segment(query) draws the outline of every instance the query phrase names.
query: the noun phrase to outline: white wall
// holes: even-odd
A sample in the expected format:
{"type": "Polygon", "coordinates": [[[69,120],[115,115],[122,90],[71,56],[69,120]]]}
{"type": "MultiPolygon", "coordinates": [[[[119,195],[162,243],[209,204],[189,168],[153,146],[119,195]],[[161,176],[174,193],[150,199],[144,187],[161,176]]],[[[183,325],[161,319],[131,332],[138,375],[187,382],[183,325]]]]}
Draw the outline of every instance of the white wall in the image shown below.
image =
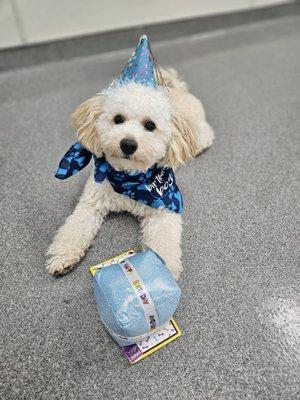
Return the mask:
{"type": "Polygon", "coordinates": [[[247,9],[286,2],[290,0],[0,0],[0,48],[10,47],[22,44],[28,44],[54,40],[134,26],[206,15],[247,9]]]}

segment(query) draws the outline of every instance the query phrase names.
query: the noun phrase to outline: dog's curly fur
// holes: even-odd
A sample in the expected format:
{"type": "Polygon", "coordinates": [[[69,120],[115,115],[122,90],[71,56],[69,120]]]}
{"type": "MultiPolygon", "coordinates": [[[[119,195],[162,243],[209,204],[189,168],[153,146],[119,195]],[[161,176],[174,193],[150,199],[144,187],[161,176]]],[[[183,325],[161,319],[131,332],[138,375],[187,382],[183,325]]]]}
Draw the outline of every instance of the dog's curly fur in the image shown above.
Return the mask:
{"type": "MultiPolygon", "coordinates": [[[[72,117],[74,127],[78,133],[78,139],[82,145],[98,156],[105,154],[107,160],[116,170],[137,171],[145,171],[156,162],[163,166],[168,166],[175,169],[200,153],[212,144],[214,136],[212,129],[206,121],[204,111],[200,101],[188,92],[185,82],[180,79],[176,71],[172,69],[161,69],[161,88],[156,90],[132,82],[126,85],[111,89],[86,101],[75,111],[72,117]],[[137,150],[130,156],[125,157],[120,148],[120,141],[124,138],[134,139],[138,145],[137,150]],[[145,131],[144,125],[147,120],[153,121],[157,128],[152,132],[145,131]],[[113,121],[117,113],[125,117],[124,123],[116,125],[113,121]]],[[[83,193],[72,215],[68,217],[65,223],[58,231],[48,251],[47,271],[51,274],[64,274],[79,262],[92,242],[106,215],[111,211],[129,211],[141,220],[142,243],[151,247],[163,257],[177,280],[182,269],[180,248],[182,224],[181,215],[162,209],[151,208],[115,192],[107,180],[100,185],[95,183],[92,175],[88,180],[83,193]]]]}

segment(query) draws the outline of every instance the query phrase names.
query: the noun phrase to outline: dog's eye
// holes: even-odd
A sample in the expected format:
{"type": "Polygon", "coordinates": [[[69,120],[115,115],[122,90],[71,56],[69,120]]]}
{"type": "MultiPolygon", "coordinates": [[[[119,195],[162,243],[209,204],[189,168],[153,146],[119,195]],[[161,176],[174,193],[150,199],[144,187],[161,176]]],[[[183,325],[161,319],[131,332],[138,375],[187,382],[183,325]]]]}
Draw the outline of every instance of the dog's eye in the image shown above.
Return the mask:
{"type": "Polygon", "coordinates": [[[119,114],[115,116],[113,120],[115,124],[120,124],[124,123],[125,119],[122,115],[119,114]]]}
{"type": "Polygon", "coordinates": [[[152,121],[147,121],[144,125],[145,129],[152,132],[153,131],[156,129],[156,126],[154,122],[152,121]]]}

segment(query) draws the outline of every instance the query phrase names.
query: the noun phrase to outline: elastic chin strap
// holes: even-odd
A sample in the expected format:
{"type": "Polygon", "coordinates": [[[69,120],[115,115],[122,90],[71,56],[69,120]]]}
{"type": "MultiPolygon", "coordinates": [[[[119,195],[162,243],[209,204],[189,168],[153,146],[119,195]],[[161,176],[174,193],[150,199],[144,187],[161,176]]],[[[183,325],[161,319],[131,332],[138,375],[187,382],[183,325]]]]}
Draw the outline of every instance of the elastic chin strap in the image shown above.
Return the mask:
{"type": "Polygon", "coordinates": [[[109,166],[104,157],[98,158],[92,153],[81,145],[80,142],[75,142],[70,148],[63,157],[56,172],[55,177],[59,179],[64,180],[74,175],[78,172],[85,168],[89,163],[93,156],[95,164],[94,178],[97,183],[101,183],[105,180],[109,166]]]}

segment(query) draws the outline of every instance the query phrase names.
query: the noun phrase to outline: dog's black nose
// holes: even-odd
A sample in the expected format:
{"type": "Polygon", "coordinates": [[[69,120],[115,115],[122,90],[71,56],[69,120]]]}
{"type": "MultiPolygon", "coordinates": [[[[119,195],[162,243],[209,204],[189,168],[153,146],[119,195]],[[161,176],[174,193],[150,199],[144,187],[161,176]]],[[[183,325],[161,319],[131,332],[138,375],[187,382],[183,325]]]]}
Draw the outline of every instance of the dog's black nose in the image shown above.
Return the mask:
{"type": "Polygon", "coordinates": [[[120,143],[120,147],[123,153],[127,155],[131,155],[132,154],[137,150],[138,146],[137,142],[133,139],[129,138],[123,138],[120,143]]]}

